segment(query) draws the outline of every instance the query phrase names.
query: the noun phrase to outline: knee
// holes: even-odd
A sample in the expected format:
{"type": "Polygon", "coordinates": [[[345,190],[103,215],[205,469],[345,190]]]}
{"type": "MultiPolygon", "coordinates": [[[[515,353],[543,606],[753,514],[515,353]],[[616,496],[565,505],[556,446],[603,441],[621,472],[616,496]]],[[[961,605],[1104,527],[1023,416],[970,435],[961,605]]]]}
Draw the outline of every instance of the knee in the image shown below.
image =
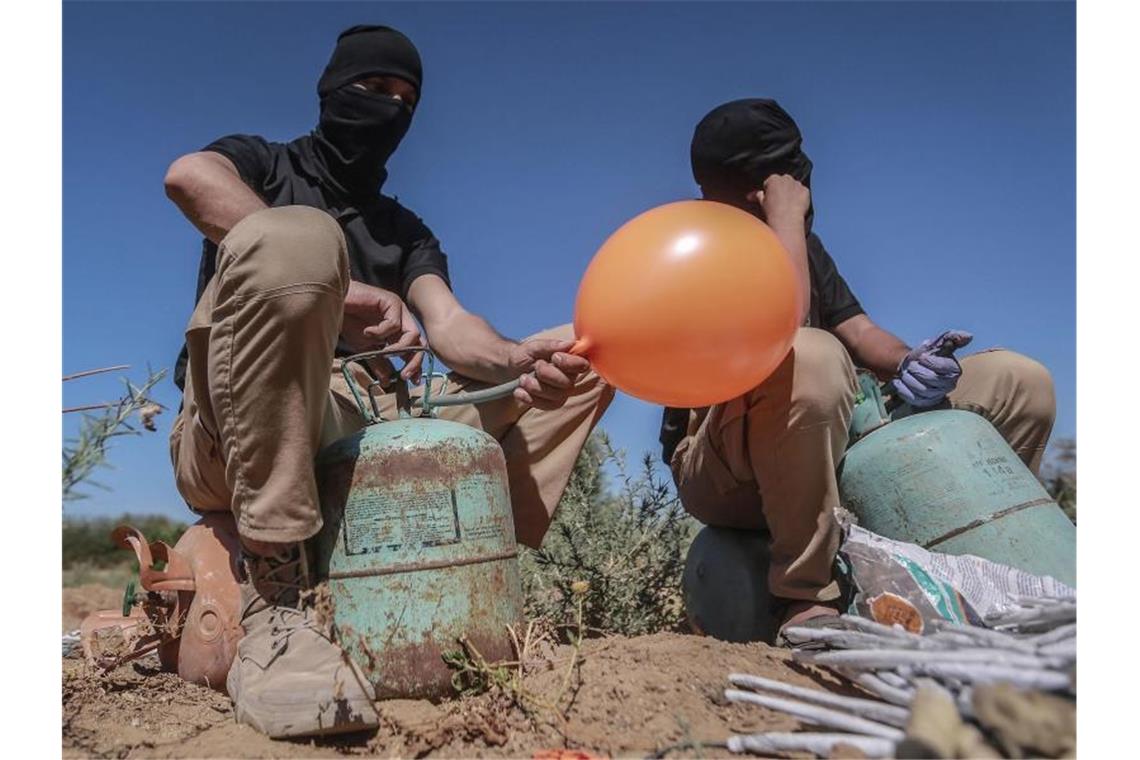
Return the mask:
{"type": "Polygon", "coordinates": [[[804,328],[799,331],[793,347],[791,387],[792,406],[811,421],[823,422],[835,419],[837,414],[845,417],[853,407],[857,386],[854,366],[848,353],[839,340],[826,331],[812,328],[804,328]]]}
{"type": "Polygon", "coordinates": [[[238,276],[251,282],[253,289],[263,292],[272,289],[305,284],[329,287],[343,294],[347,290],[349,278],[346,242],[339,224],[326,212],[308,206],[284,206],[260,210],[247,216],[234,226],[220,243],[218,271],[238,276]]]}
{"type": "Polygon", "coordinates": [[[556,327],[545,330],[530,336],[525,340],[538,339],[544,339],[564,341],[576,341],[576,335],[572,324],[567,323],[556,327]]]}
{"type": "Polygon", "coordinates": [[[997,373],[999,386],[1007,388],[1013,406],[1021,418],[1027,421],[1051,427],[1056,416],[1056,405],[1054,383],[1050,372],[1039,362],[1027,356],[1011,351],[1002,350],[980,355],[988,357],[993,366],[990,371],[997,373]]]}
{"type": "Polygon", "coordinates": [[[582,398],[597,409],[598,417],[606,411],[616,395],[616,388],[607,383],[592,367],[584,373],[578,376],[575,381],[574,395],[582,398]]]}

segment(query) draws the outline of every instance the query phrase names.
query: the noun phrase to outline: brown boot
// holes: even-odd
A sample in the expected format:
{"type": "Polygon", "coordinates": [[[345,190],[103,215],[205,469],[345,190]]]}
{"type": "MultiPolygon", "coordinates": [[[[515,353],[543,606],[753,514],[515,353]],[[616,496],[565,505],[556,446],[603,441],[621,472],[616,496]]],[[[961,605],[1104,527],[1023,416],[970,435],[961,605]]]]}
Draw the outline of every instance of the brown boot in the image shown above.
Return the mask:
{"type": "Polygon", "coordinates": [[[361,671],[333,640],[329,622],[318,620],[315,610],[301,603],[301,591],[309,587],[307,559],[303,544],[289,544],[275,557],[242,556],[245,575],[242,585],[242,624],[246,632],[227,677],[227,690],[234,704],[236,718],[275,739],[330,734],[376,728],[378,723],[373,690],[361,671]]]}
{"type": "Polygon", "coordinates": [[[838,607],[838,602],[816,602],[799,600],[801,601],[791,601],[782,611],[781,622],[776,639],[777,646],[792,646],[783,634],[786,629],[806,625],[810,626],[825,623],[841,614],[838,607]]]}

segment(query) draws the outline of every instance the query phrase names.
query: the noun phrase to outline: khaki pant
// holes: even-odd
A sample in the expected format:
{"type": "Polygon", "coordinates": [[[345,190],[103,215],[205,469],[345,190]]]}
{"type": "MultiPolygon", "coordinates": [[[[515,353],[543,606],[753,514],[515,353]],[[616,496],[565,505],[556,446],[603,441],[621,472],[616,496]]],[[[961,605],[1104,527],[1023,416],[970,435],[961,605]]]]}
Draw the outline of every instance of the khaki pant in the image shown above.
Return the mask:
{"type": "MultiPolygon", "coordinates": [[[[171,454],[178,489],[190,507],[199,512],[233,510],[241,536],[257,541],[294,542],[313,536],[322,524],[312,464],[319,447],[365,425],[334,359],[349,277],[344,237],[338,224],[326,213],[309,207],[289,206],[258,211],[235,225],[219,246],[216,273],[196,307],[186,331],[189,357],[183,406],[171,433],[171,454]]],[[[506,457],[517,538],[527,546],[537,547],[544,536],[581,448],[613,396],[613,390],[592,372],[580,378],[566,403],[552,412],[523,406],[509,397],[482,405],[440,409],[440,416],[483,429],[499,441],[506,457]]],[[[486,387],[464,377],[449,377],[449,392],[486,387]]],[[[573,338],[570,326],[545,332],[542,337],[573,338]]],[[[383,412],[390,414],[396,401],[392,395],[379,398],[383,412]]]]}
{"type": "MultiPolygon", "coordinates": [[[[673,475],[685,509],[705,524],[725,527],[769,530],[771,538],[770,592],[785,599],[829,601],[840,595],[832,576],[832,564],[841,538],[833,512],[839,501],[836,471],[846,448],[857,386],[854,363],[838,339],[823,330],[804,328],[799,331],[792,352],[768,380],[743,396],[691,415],[688,435],[680,442],[672,459],[673,475]]],[[[1034,473],[1038,468],[1056,415],[1052,379],[1043,365],[1011,351],[995,350],[962,358],[963,375],[949,398],[954,408],[972,411],[989,419],[1034,473]]]]}

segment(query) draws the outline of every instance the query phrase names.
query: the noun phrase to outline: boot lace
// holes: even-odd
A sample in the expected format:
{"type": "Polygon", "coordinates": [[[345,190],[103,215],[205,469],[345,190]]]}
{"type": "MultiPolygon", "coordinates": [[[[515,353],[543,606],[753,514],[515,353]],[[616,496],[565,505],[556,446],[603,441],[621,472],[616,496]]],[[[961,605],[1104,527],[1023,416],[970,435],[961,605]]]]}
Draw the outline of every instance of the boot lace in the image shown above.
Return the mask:
{"type": "Polygon", "coordinates": [[[243,619],[250,615],[270,607],[285,609],[294,608],[299,604],[300,593],[305,589],[306,565],[303,552],[295,551],[287,558],[245,556],[247,578],[256,592],[246,604],[242,614],[243,619]]]}

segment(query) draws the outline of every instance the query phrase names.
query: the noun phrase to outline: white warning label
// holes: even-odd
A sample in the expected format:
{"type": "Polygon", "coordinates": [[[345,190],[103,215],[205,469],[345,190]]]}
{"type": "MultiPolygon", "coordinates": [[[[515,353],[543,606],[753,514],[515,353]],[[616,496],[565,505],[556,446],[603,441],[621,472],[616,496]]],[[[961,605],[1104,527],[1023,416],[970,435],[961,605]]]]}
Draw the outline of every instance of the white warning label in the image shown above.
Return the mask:
{"type": "Polygon", "coordinates": [[[458,543],[461,539],[456,503],[452,490],[413,491],[378,489],[365,489],[351,494],[344,515],[345,550],[348,555],[368,554],[386,550],[412,549],[458,543]]]}

